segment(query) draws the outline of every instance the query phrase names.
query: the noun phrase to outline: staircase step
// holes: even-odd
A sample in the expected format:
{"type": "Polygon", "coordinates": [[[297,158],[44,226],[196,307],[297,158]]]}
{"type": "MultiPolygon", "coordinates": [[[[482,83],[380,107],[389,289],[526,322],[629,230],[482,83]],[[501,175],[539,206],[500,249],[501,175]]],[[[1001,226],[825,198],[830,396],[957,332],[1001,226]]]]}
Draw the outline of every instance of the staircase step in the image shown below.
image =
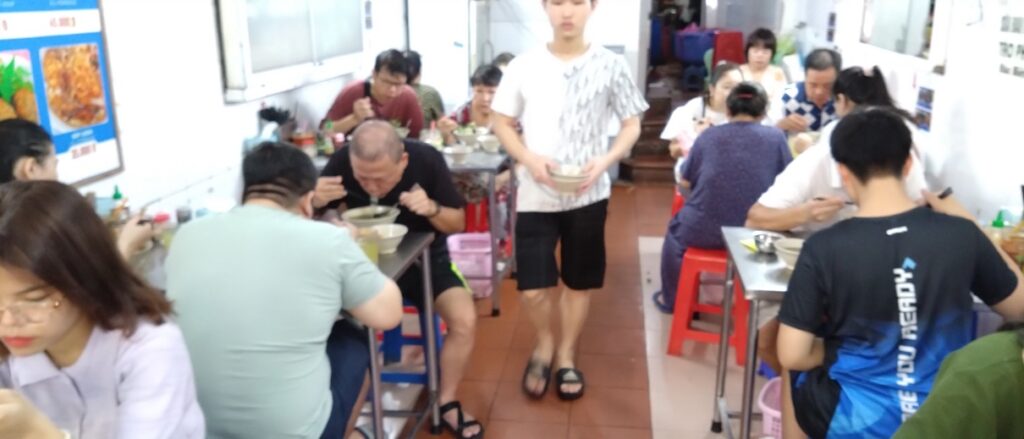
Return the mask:
{"type": "Polygon", "coordinates": [[[629,180],[635,182],[674,182],[674,177],[673,170],[674,160],[667,156],[639,156],[629,158],[623,161],[620,174],[623,179],[629,180]]]}

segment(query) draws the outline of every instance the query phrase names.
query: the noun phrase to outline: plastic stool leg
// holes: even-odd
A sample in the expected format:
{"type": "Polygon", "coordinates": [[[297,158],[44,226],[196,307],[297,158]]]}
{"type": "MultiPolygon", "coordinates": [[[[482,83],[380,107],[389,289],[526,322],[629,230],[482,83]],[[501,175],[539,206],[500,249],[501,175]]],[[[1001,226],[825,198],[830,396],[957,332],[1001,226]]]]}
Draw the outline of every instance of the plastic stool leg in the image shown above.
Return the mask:
{"type": "Polygon", "coordinates": [[[697,270],[693,269],[687,270],[683,268],[678,285],[672,323],[667,351],[668,355],[681,356],[685,335],[689,328],[692,317],[694,305],[694,296],[698,287],[699,281],[699,274],[697,270]]]}
{"type": "Polygon", "coordinates": [[[402,348],[404,343],[401,324],[400,326],[392,330],[384,331],[383,341],[381,350],[383,354],[385,364],[390,364],[400,362],[402,354],[402,348]]]}

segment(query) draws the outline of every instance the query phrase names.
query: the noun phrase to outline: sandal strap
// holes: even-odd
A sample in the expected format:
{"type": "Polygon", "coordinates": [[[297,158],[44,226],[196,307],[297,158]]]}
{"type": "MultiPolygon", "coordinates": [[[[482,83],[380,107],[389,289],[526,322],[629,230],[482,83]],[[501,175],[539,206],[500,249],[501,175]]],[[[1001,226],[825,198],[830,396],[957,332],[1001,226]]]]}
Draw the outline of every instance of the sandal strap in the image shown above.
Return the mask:
{"type": "Polygon", "coordinates": [[[452,410],[456,410],[457,416],[457,424],[456,429],[460,432],[465,424],[464,415],[461,405],[460,401],[452,401],[440,407],[439,410],[442,415],[452,410]]]}
{"type": "Polygon", "coordinates": [[[556,374],[556,378],[563,384],[580,384],[584,383],[584,378],[583,374],[580,370],[573,368],[563,368],[558,370],[556,374]],[[570,373],[573,377],[569,377],[570,373]]]}

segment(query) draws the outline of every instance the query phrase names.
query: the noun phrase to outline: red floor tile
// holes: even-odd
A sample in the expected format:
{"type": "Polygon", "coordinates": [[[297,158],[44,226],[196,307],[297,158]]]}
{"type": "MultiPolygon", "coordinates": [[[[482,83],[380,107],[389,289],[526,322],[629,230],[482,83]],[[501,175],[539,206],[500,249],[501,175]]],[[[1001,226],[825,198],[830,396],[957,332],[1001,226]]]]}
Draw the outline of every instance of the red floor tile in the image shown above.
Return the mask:
{"type": "Polygon", "coordinates": [[[649,429],[651,425],[650,404],[648,392],[644,390],[615,389],[596,387],[588,387],[583,398],[573,403],[571,414],[571,425],[578,425],[615,427],[649,429]]]}
{"type": "Polygon", "coordinates": [[[568,438],[573,439],[648,439],[652,438],[652,432],[647,429],[636,429],[594,426],[585,426],[571,425],[568,438]]]}
{"type": "Polygon", "coordinates": [[[569,424],[570,404],[561,401],[549,391],[545,398],[538,400],[533,400],[524,395],[518,382],[514,383],[502,382],[499,386],[495,401],[492,407],[489,418],[492,421],[513,421],[535,423],[569,424]]]}

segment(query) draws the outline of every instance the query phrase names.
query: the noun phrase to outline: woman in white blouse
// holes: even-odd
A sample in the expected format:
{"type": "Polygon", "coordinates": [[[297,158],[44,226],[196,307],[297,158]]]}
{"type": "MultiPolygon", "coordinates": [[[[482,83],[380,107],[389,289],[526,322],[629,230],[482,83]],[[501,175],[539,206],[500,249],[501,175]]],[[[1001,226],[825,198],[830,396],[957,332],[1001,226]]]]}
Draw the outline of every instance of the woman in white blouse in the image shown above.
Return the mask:
{"type": "Polygon", "coordinates": [[[674,169],[677,184],[681,181],[681,173],[682,164],[690,149],[698,136],[708,127],[728,123],[726,100],[729,94],[743,79],[737,64],[729,63],[722,63],[714,68],[711,77],[710,83],[704,96],[694,98],[673,111],[661,135],[661,139],[670,141],[669,149],[672,157],[678,159],[674,169]]]}
{"type": "Polygon", "coordinates": [[[198,404],[188,353],[178,326],[167,320],[172,308],[167,300],[137,277],[121,258],[110,233],[89,204],[74,188],[53,181],[16,182],[0,186],[0,388],[0,438],[73,438],[77,439],[142,438],[201,438],[205,436],[204,419],[198,404]]]}

